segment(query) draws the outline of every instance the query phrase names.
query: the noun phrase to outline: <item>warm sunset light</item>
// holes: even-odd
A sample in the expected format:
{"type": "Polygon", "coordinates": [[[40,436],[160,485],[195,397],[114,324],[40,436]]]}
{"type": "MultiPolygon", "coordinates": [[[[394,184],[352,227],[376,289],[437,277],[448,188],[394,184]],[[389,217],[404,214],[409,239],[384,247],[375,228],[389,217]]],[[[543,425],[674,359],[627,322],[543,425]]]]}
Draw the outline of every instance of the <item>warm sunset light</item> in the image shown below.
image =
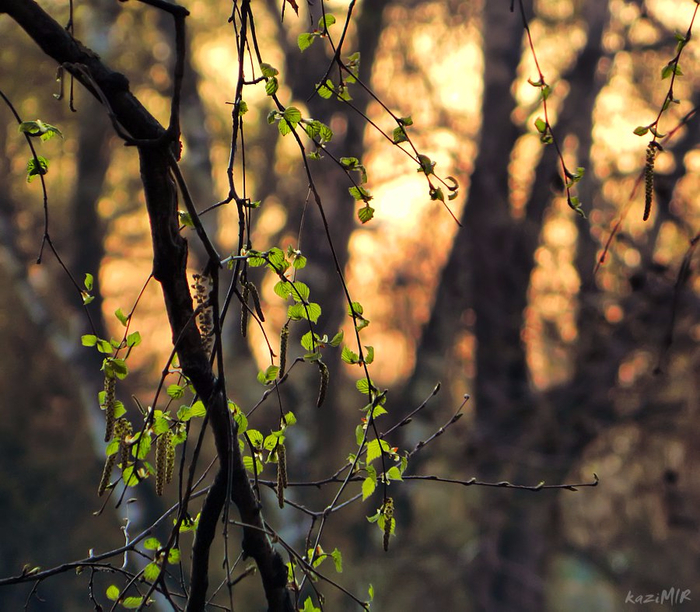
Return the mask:
{"type": "Polygon", "coordinates": [[[630,607],[689,610],[697,598],[700,398],[700,197],[700,2],[692,0],[349,0],[61,2],[57,0],[0,0],[0,346],[0,518],[6,527],[0,547],[0,610],[137,610],[313,612],[356,610],[450,610],[469,612],[622,612],[630,607]]]}

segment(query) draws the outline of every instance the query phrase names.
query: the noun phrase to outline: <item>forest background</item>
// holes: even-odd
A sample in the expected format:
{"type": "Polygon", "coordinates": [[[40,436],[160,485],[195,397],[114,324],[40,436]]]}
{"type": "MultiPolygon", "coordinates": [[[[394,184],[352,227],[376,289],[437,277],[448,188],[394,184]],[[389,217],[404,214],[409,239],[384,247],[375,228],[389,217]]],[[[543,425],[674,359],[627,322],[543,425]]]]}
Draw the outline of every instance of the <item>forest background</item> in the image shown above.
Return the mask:
{"type": "MultiPolygon", "coordinates": [[[[624,610],[627,594],[655,594],[675,586],[700,597],[700,477],[698,472],[700,291],[694,247],[700,226],[698,46],[691,37],[682,48],[681,71],[666,73],[694,17],[695,1],[545,0],[524,4],[540,70],[546,79],[548,120],[568,169],[586,168],[574,188],[586,219],[568,207],[556,146],[542,143],[542,87],[517,4],[511,13],[508,1],[358,1],[345,48],[360,52],[360,77],[397,116],[412,118],[411,141],[461,185],[457,199],[447,202],[459,225],[439,201],[431,201],[420,169],[345,104],[312,95],[331,58],[319,42],[301,53],[297,36],[310,28],[303,5],[298,19],[289,3],[282,22],[279,2],[259,2],[257,27],[269,62],[280,70],[280,96],[333,129],[329,150],[361,159],[367,169],[375,218],[362,225],[344,173],[326,162],[316,177],[348,287],[371,321],[362,339],[375,348],[372,380],[388,393],[392,415],[400,419],[441,388],[398,439],[397,446],[412,448],[448,422],[469,393],[463,417],[413,460],[411,471],[462,482],[405,482],[396,493],[397,534],[385,555],[379,532],[362,518],[375,512],[360,505],[333,525],[332,539],[346,557],[341,583],[362,593],[373,583],[376,609],[533,610],[624,610]],[[635,127],[652,125],[661,109],[650,218],[643,222],[646,151],[653,134],[635,135],[635,127]],[[530,485],[591,482],[594,472],[602,481],[596,488],[536,492],[465,486],[469,479],[530,485]],[[676,104],[665,105],[671,80],[676,104]]],[[[36,266],[44,222],[38,181],[26,182],[27,150],[8,109],[0,118],[0,343],[6,347],[0,362],[0,525],[0,577],[16,574],[26,562],[44,568],[121,544],[125,507],[91,516],[102,505],[95,492],[104,460],[97,393],[103,384],[98,361],[78,340],[88,330],[81,301],[52,255],[36,266]]],[[[129,310],[151,272],[152,255],[136,156],[116,135],[100,106],[76,85],[74,114],[69,108],[68,78],[63,102],[57,102],[56,66],[5,16],[0,17],[0,87],[26,121],[40,118],[64,133],[40,146],[49,160],[51,239],[77,279],[94,274],[94,300],[88,307],[101,338],[121,334],[115,309],[129,310]]],[[[246,190],[260,203],[250,234],[257,250],[298,245],[310,263],[302,278],[323,310],[325,334],[352,327],[325,239],[293,143],[266,120],[271,107],[263,83],[246,96],[246,190]]],[[[182,102],[183,172],[201,209],[223,199],[227,191],[232,97],[236,87],[235,40],[227,21],[232,7],[200,0],[188,7],[189,43],[182,102]]],[[[75,35],[130,80],[132,92],[167,125],[174,49],[169,19],[141,4],[80,2],[74,6],[75,35]]],[[[319,370],[307,367],[285,383],[284,401],[303,423],[291,446],[290,475],[306,479],[322,478],[341,452],[351,453],[359,407],[352,370],[336,353],[328,362],[332,382],[323,408],[315,408],[319,370]]],[[[123,397],[150,398],[172,349],[159,286],[149,283],[134,318],[145,341],[134,353],[123,397]]],[[[225,338],[228,369],[236,373],[235,402],[253,407],[265,390],[255,378],[270,362],[260,329],[251,324],[245,341],[234,328],[225,338]]],[[[86,609],[86,594],[79,576],[45,581],[30,609],[86,609]]],[[[274,341],[286,317],[273,288],[278,279],[259,270],[250,272],[260,289],[266,331],[274,341]]],[[[222,253],[237,248],[238,218],[234,209],[223,206],[202,218],[222,253]]],[[[352,90],[355,106],[389,134],[393,128],[379,103],[358,88],[352,90]]],[[[0,609],[22,609],[30,587],[0,588],[0,609]]],[[[63,24],[70,8],[62,1],[41,5],[63,24]]],[[[292,540],[303,529],[282,513],[276,518],[292,540]]],[[[144,491],[145,513],[167,507],[144,491]]],[[[344,16],[347,2],[325,2],[327,11],[344,16]]],[[[331,609],[356,609],[350,601],[338,598],[331,609]]]]}

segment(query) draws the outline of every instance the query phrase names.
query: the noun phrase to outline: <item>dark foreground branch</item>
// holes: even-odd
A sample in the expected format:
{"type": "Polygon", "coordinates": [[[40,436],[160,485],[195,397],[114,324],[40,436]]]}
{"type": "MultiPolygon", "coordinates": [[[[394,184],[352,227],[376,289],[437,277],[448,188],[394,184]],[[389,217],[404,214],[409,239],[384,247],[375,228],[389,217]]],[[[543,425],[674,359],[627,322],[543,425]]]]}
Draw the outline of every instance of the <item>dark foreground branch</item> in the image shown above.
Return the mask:
{"type": "Polygon", "coordinates": [[[169,163],[171,147],[170,135],[130,92],[128,80],[105,65],[96,54],[76,40],[33,0],[0,0],[0,10],[18,23],[45,53],[67,69],[96,97],[103,103],[130,143],[138,146],[141,174],[151,229],[153,248],[153,275],[161,284],[170,325],[182,369],[207,407],[219,457],[220,470],[206,499],[197,537],[193,589],[198,599],[187,605],[190,612],[203,610],[206,597],[209,551],[228,490],[238,509],[243,523],[251,526],[244,529],[243,545],[245,554],[256,559],[271,612],[291,612],[294,608],[291,595],[286,586],[286,572],[284,563],[266,535],[258,501],[249,482],[235,438],[235,426],[231,421],[224,390],[220,388],[202,344],[199,330],[192,324],[194,311],[186,272],[187,260],[187,243],[179,231],[176,188],[171,179],[169,163]]]}

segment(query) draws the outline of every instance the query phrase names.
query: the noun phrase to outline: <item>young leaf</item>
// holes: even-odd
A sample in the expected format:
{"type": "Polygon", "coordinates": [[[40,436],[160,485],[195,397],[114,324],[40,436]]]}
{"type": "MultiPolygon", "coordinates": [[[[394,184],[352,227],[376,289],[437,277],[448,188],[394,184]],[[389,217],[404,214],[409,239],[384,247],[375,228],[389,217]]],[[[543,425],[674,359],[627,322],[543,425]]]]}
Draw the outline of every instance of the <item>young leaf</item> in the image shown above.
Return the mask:
{"type": "Polygon", "coordinates": [[[359,355],[351,350],[346,346],[342,348],[341,359],[346,363],[351,364],[355,364],[359,363],[359,355]]]}
{"type": "Polygon", "coordinates": [[[36,156],[36,158],[33,157],[28,160],[27,167],[27,182],[31,182],[34,177],[40,175],[44,175],[48,172],[48,168],[49,164],[47,159],[41,156],[36,156]],[[38,165],[36,164],[38,159],[38,165]]]}
{"type": "Polygon", "coordinates": [[[362,487],[362,499],[363,501],[370,497],[376,488],[376,480],[369,477],[363,480],[362,487]]]}
{"type": "Polygon", "coordinates": [[[321,98],[328,99],[333,95],[333,91],[334,87],[332,82],[329,78],[324,84],[317,85],[318,94],[321,98]]]}
{"type": "Polygon", "coordinates": [[[279,86],[277,78],[273,76],[268,79],[265,86],[265,91],[268,96],[274,95],[278,91],[279,86]]]}
{"type": "Polygon", "coordinates": [[[368,205],[366,205],[358,210],[357,215],[358,213],[358,218],[362,224],[369,222],[374,216],[375,209],[368,205]]]}
{"type": "Polygon", "coordinates": [[[98,339],[97,336],[90,334],[86,334],[81,337],[81,341],[82,345],[88,347],[97,345],[96,344],[98,339]]]}
{"type": "Polygon", "coordinates": [[[318,30],[322,31],[322,32],[332,25],[336,23],[336,18],[331,14],[326,14],[319,19],[318,24],[318,30]]]}
{"type": "Polygon", "coordinates": [[[393,130],[392,135],[392,140],[396,145],[402,142],[406,142],[408,139],[406,132],[403,126],[399,126],[393,130]]]}
{"type": "Polygon", "coordinates": [[[279,71],[271,65],[267,63],[261,62],[260,64],[260,68],[263,77],[268,78],[274,77],[279,74],[279,71]]]}
{"type": "Polygon", "coordinates": [[[305,51],[308,48],[312,45],[316,38],[318,34],[308,32],[304,32],[298,36],[298,41],[297,39],[298,46],[301,52],[305,51]]]}
{"type": "Polygon", "coordinates": [[[158,550],[161,548],[161,544],[159,540],[154,537],[149,537],[144,542],[144,548],[147,550],[158,550]]]}
{"type": "Polygon", "coordinates": [[[286,108],[283,114],[284,118],[291,123],[296,124],[301,120],[301,112],[295,107],[291,106],[286,108]]]}
{"type": "Polygon", "coordinates": [[[144,568],[143,575],[144,579],[148,582],[153,582],[157,579],[160,574],[160,567],[155,563],[150,563],[144,568]]]}
{"type": "Polygon", "coordinates": [[[141,607],[144,600],[144,596],[131,596],[125,598],[120,604],[126,609],[137,609],[141,607]]]}
{"type": "Polygon", "coordinates": [[[125,328],[127,324],[129,317],[126,316],[123,312],[121,308],[118,308],[114,313],[116,317],[125,328]]]}
{"type": "Polygon", "coordinates": [[[282,136],[285,136],[292,132],[292,127],[288,121],[286,119],[282,118],[279,122],[278,124],[278,128],[279,132],[282,136]]]}
{"type": "Polygon", "coordinates": [[[107,588],[106,593],[106,597],[112,601],[116,601],[118,600],[120,595],[120,591],[118,587],[115,585],[111,585],[107,588]]]}

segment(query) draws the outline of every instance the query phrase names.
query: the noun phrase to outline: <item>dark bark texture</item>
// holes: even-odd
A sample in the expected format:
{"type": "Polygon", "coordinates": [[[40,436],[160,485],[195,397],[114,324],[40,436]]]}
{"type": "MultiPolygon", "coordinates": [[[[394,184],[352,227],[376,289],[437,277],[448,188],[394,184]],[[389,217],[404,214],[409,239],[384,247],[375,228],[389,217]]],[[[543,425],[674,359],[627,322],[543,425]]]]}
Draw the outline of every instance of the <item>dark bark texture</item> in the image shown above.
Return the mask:
{"type": "Polygon", "coordinates": [[[230,482],[231,496],[239,511],[243,523],[250,526],[244,529],[244,553],[256,560],[271,612],[294,610],[291,594],[286,586],[286,568],[266,535],[259,505],[248,479],[235,438],[235,426],[231,421],[225,393],[215,375],[203,348],[199,331],[194,322],[194,311],[186,272],[188,248],[185,239],[180,235],[177,212],[177,192],[170,171],[173,144],[166,131],[131,93],[127,79],[104,64],[96,54],[76,40],[32,0],[3,0],[0,4],[0,12],[6,13],[21,26],[46,54],[62,65],[95,96],[108,104],[112,117],[130,137],[137,141],[141,175],[150,223],[153,248],[153,275],[162,288],[173,339],[182,369],[206,406],[215,439],[220,467],[204,505],[194,546],[192,594],[187,610],[193,612],[205,609],[209,551],[230,482]]]}

